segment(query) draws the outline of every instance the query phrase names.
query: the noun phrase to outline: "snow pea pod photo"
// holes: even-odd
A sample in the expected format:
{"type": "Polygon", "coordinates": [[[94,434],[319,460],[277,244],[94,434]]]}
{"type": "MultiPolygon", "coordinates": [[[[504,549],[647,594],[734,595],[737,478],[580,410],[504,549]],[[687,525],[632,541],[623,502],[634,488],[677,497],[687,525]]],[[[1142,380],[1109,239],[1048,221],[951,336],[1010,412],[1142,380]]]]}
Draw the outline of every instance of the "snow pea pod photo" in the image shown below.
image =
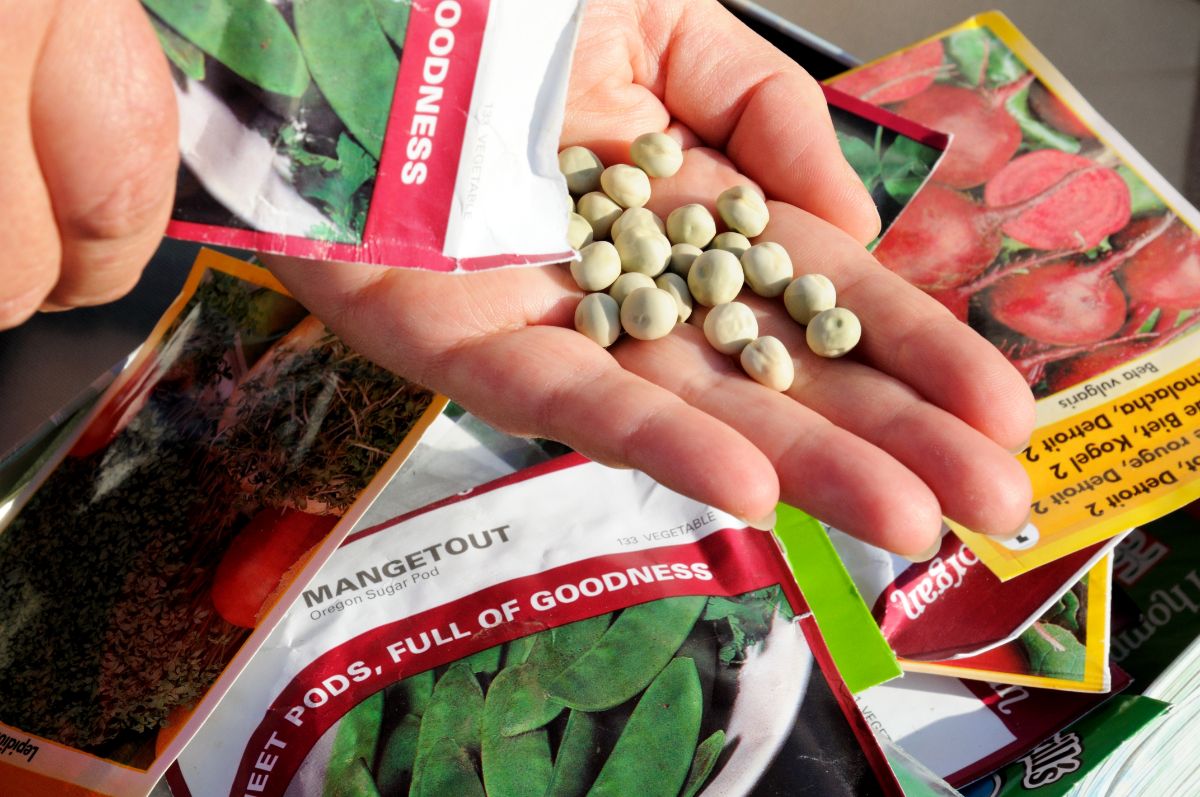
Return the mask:
{"type": "Polygon", "coordinates": [[[307,90],[310,82],[309,73],[296,38],[280,10],[274,5],[264,0],[143,0],[145,6],[180,36],[244,79],[266,91],[297,98],[307,90]]]}
{"type": "Polygon", "coordinates": [[[224,228],[247,229],[340,243],[360,243],[372,196],[411,10],[408,0],[142,0],[172,69],[180,111],[180,148],[183,161],[173,217],[178,221],[224,228]]]}
{"type": "Polygon", "coordinates": [[[292,7],[299,44],[314,79],[337,115],[362,147],[377,160],[380,155],[399,64],[368,0],[294,0],[292,7]]]}
{"type": "Polygon", "coordinates": [[[632,607],[623,612],[595,645],[567,668],[550,684],[549,695],[572,708],[595,711],[611,708],[628,700],[645,688],[671,659],[687,637],[707,602],[703,595],[666,599],[632,607]]]}
{"type": "MultiPolygon", "coordinates": [[[[759,658],[776,634],[794,638],[790,608],[778,586],[730,597],[698,595],[663,598],[540,631],[395,682],[352,709],[328,732],[333,742],[313,747],[299,781],[312,783],[317,770],[324,785],[321,797],[459,795],[494,797],[599,797],[634,794],[667,797],[750,793],[745,761],[737,757],[736,727],[745,713],[743,692],[756,686],[741,679],[747,663],[759,658]],[[733,790],[704,791],[726,769],[723,782],[740,784],[733,790]]],[[[776,645],[785,662],[790,654],[786,640],[776,645]]]]}

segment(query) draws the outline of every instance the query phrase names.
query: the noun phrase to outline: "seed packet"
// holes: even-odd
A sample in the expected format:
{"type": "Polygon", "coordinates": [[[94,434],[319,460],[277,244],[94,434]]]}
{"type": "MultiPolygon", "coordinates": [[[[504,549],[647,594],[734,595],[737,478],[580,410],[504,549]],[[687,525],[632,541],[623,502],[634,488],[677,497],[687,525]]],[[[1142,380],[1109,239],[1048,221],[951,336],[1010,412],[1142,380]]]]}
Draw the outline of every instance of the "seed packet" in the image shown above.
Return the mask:
{"type": "Polygon", "coordinates": [[[944,532],[939,551],[926,562],[914,563],[830,528],[829,537],[842,558],[859,592],[872,608],[873,616],[904,670],[1041,687],[1103,692],[1109,690],[1108,659],[1111,553],[1117,539],[1096,545],[1039,568],[1016,581],[1001,582],[956,535],[944,532]]]}
{"type": "Polygon", "coordinates": [[[635,793],[651,780],[672,794],[794,794],[802,787],[828,794],[902,794],[832,663],[772,536],[665,489],[638,472],[609,469],[570,454],[387,522],[353,532],[308,586],[167,777],[174,795],[325,795],[349,787],[366,794],[503,794],[519,784],[527,793],[635,793]]]}
{"type": "Polygon", "coordinates": [[[1003,544],[953,525],[990,570],[1006,580],[1160,516],[1200,496],[1197,443],[1200,432],[1200,366],[1196,361],[1200,298],[1200,215],[1103,119],[1003,15],[990,12],[833,80],[833,86],[952,137],[932,176],[874,250],[880,261],[934,296],[1002,350],[1027,379],[1038,399],[1037,431],[1020,459],[1034,482],[1033,520],[1018,538],[1003,544]]]}
{"type": "MultiPolygon", "coordinates": [[[[961,788],[1029,752],[1034,747],[1107,701],[1108,695],[1052,690],[958,679],[943,676],[908,673],[903,678],[869,689],[856,697],[872,729],[886,736],[955,788],[961,788]]],[[[1130,677],[1114,667],[1112,681],[1115,693],[1129,686],[1130,677]]]]}
{"type": "Polygon", "coordinates": [[[1024,628],[1015,638],[976,654],[940,661],[921,661],[901,659],[900,664],[905,671],[956,676],[962,678],[1046,688],[1106,693],[1110,688],[1109,654],[1112,556],[1108,554],[1077,582],[1057,598],[1052,606],[1024,628]]]}
{"type": "MultiPolygon", "coordinates": [[[[1063,797],[1080,785],[1085,776],[1107,761],[1129,738],[1161,717],[1170,708],[1167,703],[1138,695],[1119,695],[1097,709],[1036,745],[1029,753],[1000,770],[961,789],[964,797],[1012,797],[1016,795],[1035,795],[1039,797],[1063,797]]],[[[1082,794],[1096,793],[1083,790],[1082,794]]]]}
{"type": "Polygon", "coordinates": [[[566,260],[572,256],[566,241],[567,207],[555,158],[580,2],[546,3],[535,0],[438,0],[427,4],[402,0],[206,0],[143,0],[171,65],[179,111],[182,166],[169,235],[195,241],[303,257],[447,271],[566,260]]]}
{"type": "Polygon", "coordinates": [[[949,137],[845,93],[832,86],[824,86],[824,93],[842,153],[870,193],[881,219],[881,235],[869,245],[872,249],[928,179],[948,146],[949,137]]]}
{"type": "Polygon", "coordinates": [[[148,792],[170,762],[155,749],[161,728],[191,714],[198,725],[217,702],[303,583],[357,520],[445,402],[355,355],[290,297],[265,269],[202,250],[179,298],[92,409],[7,503],[0,539],[0,605],[5,620],[0,638],[0,733],[24,752],[0,757],[0,781],[22,793],[61,793],[69,784],[120,797],[148,792]]]}

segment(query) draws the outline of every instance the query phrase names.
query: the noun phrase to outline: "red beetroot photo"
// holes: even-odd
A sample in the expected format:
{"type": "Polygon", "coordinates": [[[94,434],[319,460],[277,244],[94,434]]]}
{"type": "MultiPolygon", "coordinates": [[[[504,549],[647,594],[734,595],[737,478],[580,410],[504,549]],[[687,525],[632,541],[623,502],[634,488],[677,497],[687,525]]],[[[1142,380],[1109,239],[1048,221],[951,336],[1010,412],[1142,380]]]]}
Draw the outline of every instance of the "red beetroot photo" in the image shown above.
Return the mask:
{"type": "Polygon", "coordinates": [[[873,251],[881,262],[934,296],[1008,355],[1040,398],[1082,382],[1196,330],[1200,305],[1200,238],[1182,217],[1038,76],[986,25],[966,26],[833,80],[836,88],[930,128],[952,135],[950,145],[929,180],[873,251]]]}

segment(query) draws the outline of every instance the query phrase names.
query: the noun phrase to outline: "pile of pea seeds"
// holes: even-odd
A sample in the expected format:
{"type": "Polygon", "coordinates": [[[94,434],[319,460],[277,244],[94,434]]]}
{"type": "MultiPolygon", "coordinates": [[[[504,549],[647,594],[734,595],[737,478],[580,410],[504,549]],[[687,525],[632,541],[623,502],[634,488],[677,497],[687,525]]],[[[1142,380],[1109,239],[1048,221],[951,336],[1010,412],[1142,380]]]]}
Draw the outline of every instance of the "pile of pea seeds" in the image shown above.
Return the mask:
{"type": "Polygon", "coordinates": [[[694,203],[675,208],[664,221],[645,207],[651,196],[651,178],[670,177],[681,167],[684,155],[678,142],[664,132],[643,133],[630,145],[633,165],[617,164],[606,167],[591,150],[576,145],[559,152],[559,165],[574,203],[568,226],[569,245],[580,251],[580,259],[569,264],[577,286],[588,292],[575,311],[575,328],[604,348],[613,345],[623,332],[642,341],[662,338],[691,316],[695,302],[710,309],[702,325],[705,338],[720,353],[738,357],[745,373],[773,390],[786,391],[795,379],[792,357],[778,338],[759,334],[757,318],[749,305],[737,300],[744,287],[763,297],[782,297],[789,316],[806,327],[808,348],[822,357],[839,357],[850,351],[861,338],[861,323],[849,309],[836,307],[836,286],[822,274],[795,275],[787,250],[775,242],[750,243],[766,229],[770,214],[762,196],[750,185],[737,185],[722,192],[714,202],[725,231],[718,233],[718,222],[704,205],[694,203]]]}

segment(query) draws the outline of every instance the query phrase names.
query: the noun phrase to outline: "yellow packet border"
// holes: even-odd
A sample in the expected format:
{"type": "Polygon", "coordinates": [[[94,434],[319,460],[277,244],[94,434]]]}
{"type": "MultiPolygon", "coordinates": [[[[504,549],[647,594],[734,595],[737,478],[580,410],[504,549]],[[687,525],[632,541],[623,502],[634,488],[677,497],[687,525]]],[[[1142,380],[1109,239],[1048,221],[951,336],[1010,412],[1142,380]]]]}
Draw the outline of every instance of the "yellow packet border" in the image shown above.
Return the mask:
{"type": "Polygon", "coordinates": [[[952,666],[940,663],[899,658],[900,667],[906,672],[944,676],[1029,687],[1092,693],[1105,693],[1111,690],[1110,670],[1108,665],[1111,622],[1111,591],[1113,554],[1109,553],[1088,571],[1085,665],[1082,679],[1078,680],[952,666]]]}

